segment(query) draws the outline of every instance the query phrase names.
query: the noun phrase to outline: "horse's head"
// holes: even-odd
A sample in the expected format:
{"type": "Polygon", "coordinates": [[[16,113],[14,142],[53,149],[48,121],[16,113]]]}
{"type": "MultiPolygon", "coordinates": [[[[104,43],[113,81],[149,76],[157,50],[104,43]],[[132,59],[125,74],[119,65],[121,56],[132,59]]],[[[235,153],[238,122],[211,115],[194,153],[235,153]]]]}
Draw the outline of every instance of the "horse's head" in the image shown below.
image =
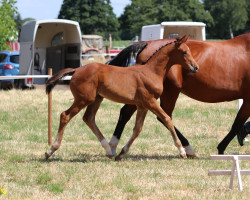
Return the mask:
{"type": "Polygon", "coordinates": [[[175,60],[171,61],[175,63],[173,64],[179,64],[186,68],[191,70],[191,72],[196,73],[199,69],[198,65],[194,59],[191,54],[191,52],[189,48],[185,43],[187,41],[188,37],[189,36],[185,36],[179,39],[178,37],[175,42],[175,50],[172,52],[174,53],[173,58],[175,60]]]}

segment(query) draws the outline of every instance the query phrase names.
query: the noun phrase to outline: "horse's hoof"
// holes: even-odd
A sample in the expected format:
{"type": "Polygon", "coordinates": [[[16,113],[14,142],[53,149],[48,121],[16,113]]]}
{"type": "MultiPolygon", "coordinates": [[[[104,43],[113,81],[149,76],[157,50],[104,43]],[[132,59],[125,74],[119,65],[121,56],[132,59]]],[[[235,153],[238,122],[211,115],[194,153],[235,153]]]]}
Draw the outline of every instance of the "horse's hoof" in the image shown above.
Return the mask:
{"type": "Polygon", "coordinates": [[[115,161],[121,161],[122,157],[118,155],[118,156],[115,157],[115,161]]]}
{"type": "Polygon", "coordinates": [[[196,155],[194,154],[186,154],[187,158],[192,158],[190,159],[196,158],[196,155]]]}
{"type": "Polygon", "coordinates": [[[107,157],[110,159],[114,158],[113,157],[113,155],[110,155],[106,154],[106,158],[107,157]]]}
{"type": "Polygon", "coordinates": [[[45,153],[45,157],[47,161],[50,156],[47,152],[46,152],[45,153]]]}
{"type": "Polygon", "coordinates": [[[185,154],[180,154],[180,157],[186,159],[187,157],[187,155],[185,154]]]}

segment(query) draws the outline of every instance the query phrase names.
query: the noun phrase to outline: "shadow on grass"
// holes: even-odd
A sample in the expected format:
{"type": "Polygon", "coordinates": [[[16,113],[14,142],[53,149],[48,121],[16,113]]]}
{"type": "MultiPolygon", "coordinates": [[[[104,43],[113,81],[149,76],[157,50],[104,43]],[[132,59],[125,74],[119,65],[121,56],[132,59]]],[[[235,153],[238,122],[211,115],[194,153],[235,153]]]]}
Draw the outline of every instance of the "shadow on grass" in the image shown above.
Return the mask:
{"type": "Polygon", "coordinates": [[[120,161],[115,161],[115,157],[111,158],[113,159],[108,159],[105,155],[97,154],[76,154],[72,155],[72,154],[67,157],[53,157],[53,156],[47,160],[45,158],[31,159],[31,161],[36,161],[44,163],[59,162],[64,162],[83,163],[103,162],[114,162],[133,161],[138,161],[157,160],[164,160],[168,161],[175,160],[184,160],[182,161],[189,160],[208,160],[210,159],[209,156],[205,157],[201,157],[191,158],[184,159],[177,155],[176,156],[172,155],[127,155],[120,161]]]}
{"type": "Polygon", "coordinates": [[[183,161],[188,160],[208,160],[210,159],[208,155],[208,157],[200,157],[190,158],[184,159],[177,155],[176,156],[172,155],[128,155],[124,157],[123,160],[142,161],[140,160],[165,160],[169,161],[174,160],[185,160],[183,161]]]}

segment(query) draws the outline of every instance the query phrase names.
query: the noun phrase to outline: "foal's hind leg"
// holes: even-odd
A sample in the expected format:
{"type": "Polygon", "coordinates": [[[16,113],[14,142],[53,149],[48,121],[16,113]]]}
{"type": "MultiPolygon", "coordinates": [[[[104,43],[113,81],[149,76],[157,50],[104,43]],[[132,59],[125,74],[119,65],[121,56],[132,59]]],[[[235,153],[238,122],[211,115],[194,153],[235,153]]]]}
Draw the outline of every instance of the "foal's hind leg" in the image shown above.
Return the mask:
{"type": "Polygon", "coordinates": [[[95,122],[95,117],[98,110],[103,99],[104,98],[98,95],[97,95],[95,100],[94,103],[90,104],[87,108],[83,117],[83,120],[89,127],[93,132],[101,143],[102,147],[106,150],[107,157],[112,158],[113,155],[111,150],[110,146],[103,135],[100,131],[95,122]]]}
{"type": "Polygon", "coordinates": [[[180,156],[183,158],[187,158],[185,150],[182,145],[175,131],[173,123],[171,119],[164,111],[157,102],[157,100],[156,99],[152,99],[146,103],[145,107],[149,109],[152,112],[158,117],[162,120],[162,121],[168,128],[171,133],[171,135],[174,141],[175,146],[179,149],[180,153],[180,156]]]}
{"type": "Polygon", "coordinates": [[[61,112],[60,120],[59,131],[58,129],[57,137],[53,144],[52,143],[51,149],[47,152],[45,154],[46,159],[47,159],[60,147],[63,136],[64,131],[66,126],[71,119],[78,113],[79,113],[79,111],[85,107],[85,104],[82,104],[74,102],[72,106],[67,110],[62,113],[61,112]]]}
{"type": "Polygon", "coordinates": [[[142,129],[143,123],[144,121],[148,110],[142,107],[137,107],[137,109],[136,122],[133,130],[133,134],[127,143],[122,149],[120,153],[115,159],[116,161],[121,160],[124,156],[129,150],[130,147],[134,141],[138,136],[140,133],[142,129]]]}

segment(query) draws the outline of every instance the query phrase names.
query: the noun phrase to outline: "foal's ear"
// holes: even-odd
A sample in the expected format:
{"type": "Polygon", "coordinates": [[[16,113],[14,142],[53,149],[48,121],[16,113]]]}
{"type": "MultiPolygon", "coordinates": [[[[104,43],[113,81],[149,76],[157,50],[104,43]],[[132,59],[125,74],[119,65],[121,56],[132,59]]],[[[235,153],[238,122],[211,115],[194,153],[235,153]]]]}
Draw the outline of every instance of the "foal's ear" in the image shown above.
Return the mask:
{"type": "Polygon", "coordinates": [[[185,43],[188,39],[189,37],[185,35],[186,36],[184,36],[181,38],[177,38],[176,41],[175,46],[178,47],[183,43],[185,43]]]}

